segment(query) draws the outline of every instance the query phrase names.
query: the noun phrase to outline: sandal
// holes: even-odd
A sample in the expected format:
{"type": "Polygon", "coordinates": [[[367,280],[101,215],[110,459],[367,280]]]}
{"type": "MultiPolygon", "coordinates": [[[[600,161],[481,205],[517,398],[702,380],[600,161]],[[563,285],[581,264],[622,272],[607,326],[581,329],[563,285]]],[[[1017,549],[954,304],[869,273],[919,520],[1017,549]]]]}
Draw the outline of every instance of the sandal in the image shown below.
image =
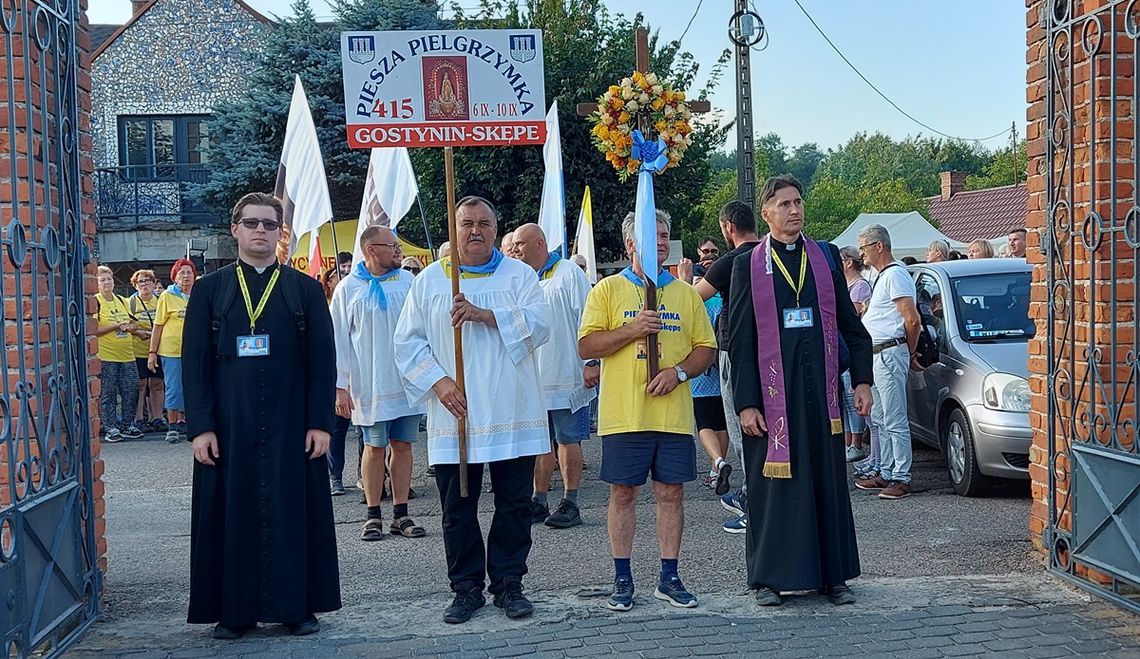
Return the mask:
{"type": "Polygon", "coordinates": [[[361,540],[368,541],[378,541],[383,539],[383,523],[382,519],[368,519],[364,525],[361,534],[361,540]]]}
{"type": "Polygon", "coordinates": [[[394,520],[389,529],[391,534],[411,538],[425,537],[426,533],[425,529],[419,526],[409,517],[405,516],[398,519],[394,520]]]}

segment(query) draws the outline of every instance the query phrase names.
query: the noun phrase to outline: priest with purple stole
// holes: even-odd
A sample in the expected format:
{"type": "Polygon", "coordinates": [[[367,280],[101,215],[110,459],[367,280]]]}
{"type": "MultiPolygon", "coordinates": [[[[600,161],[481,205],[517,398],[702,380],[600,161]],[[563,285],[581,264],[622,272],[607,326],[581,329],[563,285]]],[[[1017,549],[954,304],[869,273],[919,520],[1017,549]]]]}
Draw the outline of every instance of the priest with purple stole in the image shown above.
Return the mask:
{"type": "Polygon", "coordinates": [[[838,606],[856,601],[846,582],[861,574],[847,481],[839,374],[849,367],[859,414],[871,413],[872,343],[847,294],[837,249],[829,243],[815,241],[802,233],[804,214],[801,183],[790,175],[767,180],[758,201],[771,232],[749,253],[738,255],[733,264],[731,293],[729,354],[736,409],[741,418],[749,496],[746,553],[748,580],[759,605],[781,605],[781,591],[817,591],[838,606]]]}

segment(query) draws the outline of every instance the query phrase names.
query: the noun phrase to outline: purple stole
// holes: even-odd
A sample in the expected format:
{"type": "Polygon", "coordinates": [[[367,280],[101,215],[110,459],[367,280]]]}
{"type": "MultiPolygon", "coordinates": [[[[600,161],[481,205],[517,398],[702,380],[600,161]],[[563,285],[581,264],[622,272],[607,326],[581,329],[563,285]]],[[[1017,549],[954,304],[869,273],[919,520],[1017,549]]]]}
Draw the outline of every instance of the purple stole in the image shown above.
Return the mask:
{"type": "MultiPolygon", "coordinates": [[[[772,259],[777,257],[770,253],[770,235],[766,237],[751,253],[751,272],[752,294],[757,331],[758,365],[764,399],[764,414],[768,429],[768,448],[763,475],[770,478],[792,478],[788,427],[786,383],[782,357],[780,318],[784,317],[776,302],[772,259]]],[[[838,336],[836,313],[836,294],[829,263],[818,244],[803,234],[805,254],[814,277],[822,326],[825,351],[826,395],[832,435],[843,433],[838,396],[838,336]]]]}

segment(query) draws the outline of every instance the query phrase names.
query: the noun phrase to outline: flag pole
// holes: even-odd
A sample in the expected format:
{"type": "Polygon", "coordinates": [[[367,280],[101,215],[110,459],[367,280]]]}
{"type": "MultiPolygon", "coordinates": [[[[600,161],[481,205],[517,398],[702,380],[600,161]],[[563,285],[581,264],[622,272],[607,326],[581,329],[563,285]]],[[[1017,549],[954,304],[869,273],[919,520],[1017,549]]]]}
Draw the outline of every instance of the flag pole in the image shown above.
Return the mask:
{"type": "MultiPolygon", "coordinates": [[[[452,292],[453,299],[460,294],[460,272],[456,212],[456,202],[453,151],[452,146],[444,146],[444,156],[448,221],[448,233],[452,251],[450,256],[452,292]]],[[[466,415],[457,418],[459,466],[460,497],[468,497],[467,439],[466,415]]],[[[465,386],[462,341],[462,327],[454,327],[455,358],[456,370],[455,383],[461,395],[465,397],[465,386]]]]}
{"type": "Polygon", "coordinates": [[[432,242],[428,225],[424,211],[420,199],[420,195],[417,190],[417,194],[415,198],[416,204],[420,212],[422,224],[424,228],[428,251],[432,254],[434,259],[435,251],[432,242]]]}
{"type": "MultiPolygon", "coordinates": [[[[340,251],[338,246],[336,224],[336,220],[332,219],[329,223],[331,228],[332,240],[334,251],[334,267],[338,269],[338,276],[339,274],[339,257],[340,251]]],[[[359,222],[359,217],[357,221],[359,222]]]]}

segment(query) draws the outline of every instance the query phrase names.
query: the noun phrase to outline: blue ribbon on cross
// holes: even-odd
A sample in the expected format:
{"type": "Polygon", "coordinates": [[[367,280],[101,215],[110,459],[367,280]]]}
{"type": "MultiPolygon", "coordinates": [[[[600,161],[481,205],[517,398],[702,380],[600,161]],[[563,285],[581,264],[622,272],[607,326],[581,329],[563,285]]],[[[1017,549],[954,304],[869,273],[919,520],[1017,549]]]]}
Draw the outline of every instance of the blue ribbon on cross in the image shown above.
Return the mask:
{"type": "Polygon", "coordinates": [[[633,142],[630,158],[641,161],[638,180],[635,207],[635,221],[634,240],[637,257],[644,275],[651,281],[655,281],[660,267],[657,257],[657,229],[656,212],[653,187],[653,175],[666,167],[669,163],[664,141],[659,138],[655,140],[647,140],[640,130],[633,130],[632,135],[633,142]]]}

